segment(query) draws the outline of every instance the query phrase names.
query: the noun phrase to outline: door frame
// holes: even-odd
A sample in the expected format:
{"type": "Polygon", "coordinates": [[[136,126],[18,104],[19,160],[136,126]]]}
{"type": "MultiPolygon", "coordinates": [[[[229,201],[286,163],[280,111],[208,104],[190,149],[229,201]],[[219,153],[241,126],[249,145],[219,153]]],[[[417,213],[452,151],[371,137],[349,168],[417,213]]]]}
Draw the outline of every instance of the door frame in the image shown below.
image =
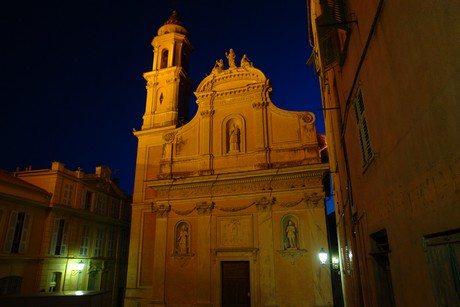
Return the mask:
{"type": "Polygon", "coordinates": [[[251,297],[250,300],[251,306],[258,306],[259,289],[258,280],[256,277],[258,272],[257,259],[257,249],[246,249],[242,250],[238,250],[228,251],[219,250],[215,251],[214,256],[214,260],[213,279],[213,283],[215,286],[213,290],[213,301],[216,306],[222,306],[222,273],[221,269],[222,265],[222,262],[231,261],[244,261],[249,262],[249,281],[251,297]]]}

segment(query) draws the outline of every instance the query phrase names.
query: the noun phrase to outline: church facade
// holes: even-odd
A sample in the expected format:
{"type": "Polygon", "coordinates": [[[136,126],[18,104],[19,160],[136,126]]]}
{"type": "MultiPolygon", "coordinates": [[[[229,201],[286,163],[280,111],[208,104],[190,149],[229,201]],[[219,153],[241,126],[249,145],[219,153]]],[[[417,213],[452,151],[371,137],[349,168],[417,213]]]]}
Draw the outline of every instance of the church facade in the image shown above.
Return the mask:
{"type": "Polygon", "coordinates": [[[158,31],[152,42],[154,49],[153,70],[144,74],[147,84],[146,110],[141,131],[134,132],[138,140],[138,149],[132,211],[132,220],[125,306],[332,306],[332,295],[329,269],[318,261],[318,251],[322,248],[328,249],[325,215],[325,179],[328,172],[328,162],[322,162],[313,113],[285,111],[276,107],[270,99],[271,83],[245,54],[238,60],[233,49],[225,53],[226,61],[218,60],[209,75],[201,81],[195,92],[198,111],[194,118],[184,125],[181,120],[187,113],[192,84],[187,75],[187,65],[191,47],[187,37],[188,32],[174,13],[158,31]]]}

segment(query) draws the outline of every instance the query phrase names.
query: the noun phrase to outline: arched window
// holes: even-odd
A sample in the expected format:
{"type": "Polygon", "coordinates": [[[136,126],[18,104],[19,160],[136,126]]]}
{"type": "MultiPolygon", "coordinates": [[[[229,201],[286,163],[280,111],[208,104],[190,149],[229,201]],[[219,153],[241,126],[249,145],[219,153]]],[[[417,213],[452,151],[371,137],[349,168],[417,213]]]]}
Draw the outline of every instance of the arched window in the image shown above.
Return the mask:
{"type": "Polygon", "coordinates": [[[160,68],[167,68],[168,66],[168,61],[169,53],[168,49],[164,49],[162,52],[161,57],[161,64],[160,68]]]}

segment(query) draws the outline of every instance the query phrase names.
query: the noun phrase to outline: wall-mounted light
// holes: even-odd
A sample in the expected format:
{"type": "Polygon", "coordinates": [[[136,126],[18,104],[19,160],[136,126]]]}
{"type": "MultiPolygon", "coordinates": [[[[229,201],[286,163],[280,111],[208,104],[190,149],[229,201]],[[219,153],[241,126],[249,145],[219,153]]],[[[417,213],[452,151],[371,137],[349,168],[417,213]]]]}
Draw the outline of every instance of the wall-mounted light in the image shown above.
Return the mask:
{"type": "Polygon", "coordinates": [[[326,264],[326,263],[328,256],[327,252],[322,248],[321,248],[318,254],[319,259],[321,263],[322,264],[326,264]]]}
{"type": "Polygon", "coordinates": [[[79,290],[80,286],[80,282],[81,274],[85,266],[85,262],[82,260],[81,260],[75,265],[75,269],[73,271],[72,269],[71,275],[73,276],[77,274],[78,274],[77,285],[77,290],[79,290]]]}
{"type": "Polygon", "coordinates": [[[327,264],[329,265],[331,270],[335,271],[339,271],[340,270],[339,265],[339,258],[335,255],[332,256],[331,262],[327,262],[328,256],[328,252],[321,248],[318,254],[319,259],[322,265],[326,265],[327,264]]]}
{"type": "Polygon", "coordinates": [[[85,264],[83,260],[79,260],[81,261],[76,265],[77,270],[80,272],[84,269],[85,264]]]}

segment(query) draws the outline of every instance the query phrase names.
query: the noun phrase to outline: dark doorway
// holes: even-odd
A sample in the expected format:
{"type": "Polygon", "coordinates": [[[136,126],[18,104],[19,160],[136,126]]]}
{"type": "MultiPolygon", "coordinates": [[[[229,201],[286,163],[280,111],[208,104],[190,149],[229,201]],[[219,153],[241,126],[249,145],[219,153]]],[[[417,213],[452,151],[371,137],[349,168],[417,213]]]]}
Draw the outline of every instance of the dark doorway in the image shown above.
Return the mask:
{"type": "Polygon", "coordinates": [[[250,291],[249,268],[249,261],[227,261],[221,262],[222,282],[222,307],[250,307],[250,291]]]}

